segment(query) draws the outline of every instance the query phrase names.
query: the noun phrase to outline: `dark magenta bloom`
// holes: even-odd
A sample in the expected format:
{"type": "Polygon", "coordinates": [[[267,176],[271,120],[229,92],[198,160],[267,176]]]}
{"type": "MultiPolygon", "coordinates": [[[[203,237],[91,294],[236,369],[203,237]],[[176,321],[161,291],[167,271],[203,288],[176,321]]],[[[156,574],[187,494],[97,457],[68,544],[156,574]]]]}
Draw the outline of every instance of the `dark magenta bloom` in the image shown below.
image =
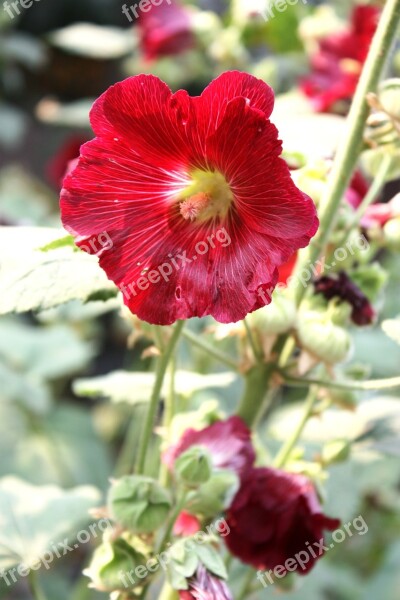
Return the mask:
{"type": "Polygon", "coordinates": [[[371,324],[375,317],[375,312],[369,300],[356,284],[351,280],[345,272],[340,272],[338,276],[323,276],[314,283],[316,293],[322,294],[328,300],[335,298],[348,302],[352,307],[351,317],[353,322],[359,326],[363,326],[371,324]]]}
{"type": "Polygon", "coordinates": [[[78,165],[65,179],[61,197],[61,211],[64,227],[75,236],[77,245],[99,256],[100,266],[122,291],[125,303],[133,314],[150,323],[166,325],[181,319],[210,315],[220,322],[226,323],[238,321],[270,301],[270,291],[277,284],[279,267],[300,247],[306,247],[319,226],[314,202],[294,185],[288,166],[280,156],[282,149],[277,130],[269,119],[274,103],[273,90],[265,83],[247,74],[234,71],[225,73],[212,82],[199,97],[190,97],[184,89],[173,94],[166,84],[154,76],[138,75],[112,86],[95,103],[91,112],[91,123],[97,137],[82,147],[78,165]],[[106,231],[113,244],[99,249],[98,236],[106,231]]]}
{"type": "Polygon", "coordinates": [[[248,469],[252,467],[255,461],[255,453],[251,439],[251,432],[245,423],[238,416],[233,416],[223,421],[219,421],[201,430],[187,429],[177,444],[169,448],[163,455],[163,461],[172,469],[175,461],[179,455],[192,446],[204,446],[211,455],[213,466],[222,469],[228,469],[234,471],[239,475],[244,474],[248,469]]]}
{"type": "MultiPolygon", "coordinates": [[[[327,517],[323,514],[314,488],[310,481],[303,475],[289,473],[271,468],[253,468],[246,474],[229,510],[226,519],[230,529],[229,535],[225,537],[226,544],[233,555],[257,569],[273,569],[279,565],[283,565],[287,559],[292,558],[301,551],[307,551],[310,545],[322,542],[324,529],[335,530],[341,521],[327,517]]],[[[301,575],[307,573],[323,553],[316,550],[314,554],[309,553],[309,559],[302,570],[298,564],[297,570],[301,575]]]]}

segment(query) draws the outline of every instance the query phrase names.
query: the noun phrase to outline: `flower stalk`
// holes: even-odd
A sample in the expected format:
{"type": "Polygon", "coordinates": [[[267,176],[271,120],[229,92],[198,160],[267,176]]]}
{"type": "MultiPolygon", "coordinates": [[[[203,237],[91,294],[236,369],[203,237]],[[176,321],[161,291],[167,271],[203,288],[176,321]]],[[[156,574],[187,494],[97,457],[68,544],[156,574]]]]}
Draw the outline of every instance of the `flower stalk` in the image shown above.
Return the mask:
{"type": "MultiPolygon", "coordinates": [[[[322,199],[319,212],[320,222],[319,232],[308,247],[299,253],[299,258],[293,276],[296,281],[296,275],[304,268],[315,262],[323,251],[335,222],[338,209],[356,166],[362,145],[363,135],[365,124],[369,111],[367,100],[367,94],[375,91],[397,32],[400,15],[400,0],[387,0],[376,32],[371,45],[357,88],[350,110],[347,121],[346,135],[336,155],[325,195],[322,199]]],[[[307,290],[302,286],[297,286],[296,293],[296,300],[299,305],[307,290]]]]}
{"type": "Polygon", "coordinates": [[[291,436],[288,439],[283,445],[274,460],[274,467],[283,469],[290,457],[309,419],[313,412],[314,407],[318,397],[318,392],[316,387],[311,387],[305,401],[303,414],[291,436]]]}
{"type": "Polygon", "coordinates": [[[137,474],[144,474],[147,449],[150,441],[162,387],[165,376],[169,363],[179,339],[185,323],[184,321],[178,321],[175,326],[173,333],[169,342],[159,360],[156,373],[156,377],[146,417],[142,436],[139,448],[137,463],[137,474]]]}

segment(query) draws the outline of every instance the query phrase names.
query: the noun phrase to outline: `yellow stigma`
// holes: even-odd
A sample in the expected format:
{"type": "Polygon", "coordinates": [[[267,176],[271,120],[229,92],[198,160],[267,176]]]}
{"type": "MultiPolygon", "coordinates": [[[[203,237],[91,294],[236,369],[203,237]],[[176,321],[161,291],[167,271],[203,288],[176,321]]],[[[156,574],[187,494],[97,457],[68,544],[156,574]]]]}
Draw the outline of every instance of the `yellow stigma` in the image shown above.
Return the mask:
{"type": "Polygon", "coordinates": [[[234,198],[233,194],[225,178],[220,172],[204,171],[196,168],[191,174],[192,183],[185,188],[179,196],[180,208],[180,213],[184,219],[201,223],[215,218],[224,219],[229,211],[232,202],[234,198]]]}

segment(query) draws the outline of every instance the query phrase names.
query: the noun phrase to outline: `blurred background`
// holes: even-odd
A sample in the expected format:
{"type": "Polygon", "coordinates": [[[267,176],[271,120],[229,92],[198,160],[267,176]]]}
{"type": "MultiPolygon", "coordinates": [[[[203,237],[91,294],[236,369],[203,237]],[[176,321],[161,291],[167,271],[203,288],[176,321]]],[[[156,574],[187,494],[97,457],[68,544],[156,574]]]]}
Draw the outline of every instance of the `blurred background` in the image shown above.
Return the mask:
{"type": "MultiPolygon", "coordinates": [[[[91,292],[76,294],[67,286],[61,299],[55,289],[60,278],[68,282],[76,267],[75,258],[65,262],[46,256],[31,261],[31,250],[60,237],[58,198],[62,180],[71,161],[78,157],[80,145],[92,137],[88,116],[92,103],[110,84],[141,72],[157,74],[174,90],[183,87],[196,96],[217,74],[230,69],[245,70],[270,83],[278,97],[272,120],[278,125],[290,161],[331,159],[335,149],[364,58],[357,53],[369,27],[351,20],[355,1],[288,1],[281,12],[265,0],[205,0],[162,5],[136,18],[132,9],[134,0],[36,0],[32,2],[0,3],[0,268],[0,571],[28,556],[37,556],[49,544],[73,535],[88,522],[87,509],[101,503],[117,461],[127,459],[120,453],[124,433],[133,414],[140,430],[140,415],[151,385],[152,343],[143,327],[126,316],[112,289],[90,268],[91,292]],[[341,31],[351,32],[350,46],[328,66],[318,68],[322,40],[341,31]],[[24,527],[24,517],[33,505],[38,528],[24,527]],[[141,373],[132,390],[132,381],[118,376],[120,371],[141,373]],[[331,94],[335,85],[345,77],[345,91],[331,94]],[[353,61],[344,74],[342,60],[353,61]],[[23,236],[13,228],[24,226],[23,236]],[[37,489],[45,483],[57,487],[37,489]]],[[[357,431],[369,431],[367,442],[361,437],[348,461],[330,466],[330,479],[321,483],[327,503],[325,512],[348,521],[361,513],[369,527],[367,535],[349,537],[318,564],[313,572],[290,589],[257,589],[253,597],[301,600],[397,600],[400,592],[400,489],[399,400],[394,391],[390,397],[348,396],[337,399],[347,410],[330,409],[324,423],[312,418],[305,434],[310,459],[339,435],[354,437],[357,431]]],[[[80,576],[96,543],[95,539],[56,561],[41,581],[49,599],[96,600],[107,596],[87,588],[87,580],[80,576]]],[[[363,366],[373,378],[399,374],[400,348],[377,327],[355,331],[354,364],[363,366]]],[[[183,373],[179,391],[184,406],[196,411],[217,402],[231,412],[241,393],[240,379],[219,372],[194,382],[183,373]]],[[[266,455],[274,450],[293,425],[302,391],[284,390],[280,411],[262,432],[267,438],[266,455]]],[[[398,316],[399,258],[381,257],[390,275],[381,309],[381,318],[392,319],[398,316]]],[[[203,373],[216,368],[204,354],[183,345],[179,365],[203,373]]],[[[27,578],[21,577],[10,587],[0,578],[0,598],[31,599],[27,578]]],[[[220,345],[232,355],[237,351],[235,338],[225,336],[220,345]]],[[[400,190],[398,179],[386,186],[383,201],[400,190]]],[[[396,51],[390,76],[400,76],[400,54],[396,51]]],[[[212,326],[211,321],[192,324],[195,331],[212,326]]],[[[369,5],[378,11],[384,2],[369,5]]]]}

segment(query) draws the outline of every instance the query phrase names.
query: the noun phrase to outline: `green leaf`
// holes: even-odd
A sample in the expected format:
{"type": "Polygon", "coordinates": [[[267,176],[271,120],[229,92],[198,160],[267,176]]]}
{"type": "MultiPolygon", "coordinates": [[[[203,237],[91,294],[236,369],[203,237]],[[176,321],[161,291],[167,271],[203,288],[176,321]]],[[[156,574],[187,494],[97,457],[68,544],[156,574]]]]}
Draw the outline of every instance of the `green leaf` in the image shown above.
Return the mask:
{"type": "Polygon", "coordinates": [[[71,328],[65,325],[55,325],[44,328],[40,328],[25,324],[15,319],[1,319],[0,324],[0,356],[7,363],[13,366],[16,371],[26,373],[38,379],[56,379],[84,369],[93,356],[93,347],[79,338],[77,333],[71,328]],[[10,345],[10,340],[14,341],[10,345]]]}
{"type": "Polygon", "coordinates": [[[81,526],[89,521],[88,510],[98,504],[101,496],[96,488],[85,486],[66,491],[54,485],[37,487],[15,477],[10,476],[0,480],[0,569],[5,570],[17,564],[32,565],[37,564],[46,552],[51,551],[53,545],[63,541],[68,535],[70,543],[81,526]]]}
{"type": "Polygon", "coordinates": [[[79,407],[67,407],[55,408],[46,415],[46,419],[38,419],[21,410],[15,403],[0,403],[0,471],[0,476],[4,476],[11,472],[38,485],[54,482],[63,487],[91,484],[100,489],[106,489],[111,472],[111,459],[107,448],[94,430],[91,414],[79,407]]]}
{"type": "Polygon", "coordinates": [[[220,554],[210,545],[204,545],[196,544],[195,548],[194,550],[200,560],[206,568],[209,571],[218,577],[223,579],[227,579],[228,574],[223,560],[220,554]]]}
{"type": "MultiPolygon", "coordinates": [[[[79,396],[88,397],[103,397],[108,398],[115,402],[127,402],[133,404],[147,401],[151,394],[155,377],[154,373],[146,372],[115,371],[107,375],[90,378],[78,379],[73,384],[74,393],[79,396]]],[[[178,370],[175,379],[175,388],[177,393],[185,397],[189,397],[197,390],[219,387],[225,387],[235,380],[235,374],[229,372],[209,375],[203,375],[190,371],[178,370]]],[[[168,379],[164,384],[163,394],[168,391],[168,379]]]]}
{"type": "Polygon", "coordinates": [[[115,290],[114,284],[110,282],[98,264],[97,258],[82,252],[76,252],[70,247],[63,247],[48,253],[38,249],[60,239],[60,230],[54,229],[18,227],[0,227],[0,256],[2,256],[0,274],[0,287],[2,291],[0,298],[0,314],[34,310],[38,311],[54,307],[74,299],[86,300],[96,293],[106,290],[115,290]]]}
{"type": "Polygon", "coordinates": [[[378,573],[377,573],[367,585],[361,600],[370,600],[373,598],[378,598],[381,600],[398,600],[400,585],[400,572],[399,568],[400,560],[400,542],[396,542],[389,548],[382,566],[378,573]]]}
{"type": "Polygon", "coordinates": [[[61,238],[55,240],[47,244],[40,248],[40,251],[45,252],[61,248],[68,247],[72,247],[75,251],[79,251],[78,247],[74,245],[76,244],[72,235],[68,235],[61,238]]]}

